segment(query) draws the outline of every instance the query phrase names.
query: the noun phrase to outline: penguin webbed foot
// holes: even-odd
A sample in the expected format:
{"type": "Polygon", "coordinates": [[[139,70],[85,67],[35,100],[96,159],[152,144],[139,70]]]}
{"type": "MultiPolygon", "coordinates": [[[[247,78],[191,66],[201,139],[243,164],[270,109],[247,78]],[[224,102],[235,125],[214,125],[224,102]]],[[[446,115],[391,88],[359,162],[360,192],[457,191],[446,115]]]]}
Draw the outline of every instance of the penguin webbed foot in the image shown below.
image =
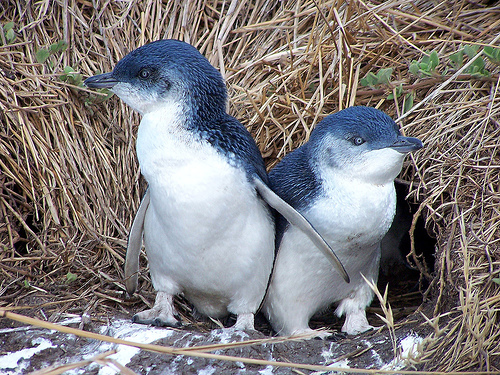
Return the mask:
{"type": "Polygon", "coordinates": [[[153,308],[135,314],[132,318],[132,322],[140,324],[154,325],[160,327],[167,327],[178,328],[182,326],[182,322],[178,318],[179,316],[173,304],[173,296],[164,292],[158,292],[156,298],[153,308]]]}
{"type": "Polygon", "coordinates": [[[242,314],[238,314],[237,317],[236,323],[231,327],[228,329],[250,332],[256,331],[254,327],[254,314],[252,313],[244,313],[242,314]]]}
{"type": "Polygon", "coordinates": [[[354,311],[346,313],[346,318],[343,326],[341,331],[349,335],[356,335],[373,329],[376,327],[371,326],[368,322],[364,308],[354,311]]]}
{"type": "Polygon", "coordinates": [[[147,318],[142,317],[141,313],[149,313],[152,309],[150,310],[146,310],[140,313],[135,314],[132,318],[132,322],[140,324],[151,325],[159,327],[165,327],[178,328],[182,327],[182,322],[174,317],[169,317],[166,319],[161,317],[147,318]]]}

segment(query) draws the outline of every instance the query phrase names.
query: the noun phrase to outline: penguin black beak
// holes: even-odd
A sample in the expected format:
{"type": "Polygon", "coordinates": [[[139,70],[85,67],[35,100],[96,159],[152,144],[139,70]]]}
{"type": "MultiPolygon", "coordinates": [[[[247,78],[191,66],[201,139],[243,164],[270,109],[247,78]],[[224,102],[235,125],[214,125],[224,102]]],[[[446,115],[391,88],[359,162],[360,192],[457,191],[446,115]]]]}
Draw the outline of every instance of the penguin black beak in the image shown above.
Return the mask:
{"type": "Polygon", "coordinates": [[[103,74],[97,75],[87,78],[84,82],[85,85],[90,88],[105,88],[110,89],[114,87],[115,85],[119,83],[119,81],[115,79],[112,75],[112,73],[105,73],[103,74]]]}
{"type": "Polygon", "coordinates": [[[424,145],[423,144],[418,138],[408,137],[399,136],[397,141],[392,145],[389,147],[401,153],[407,153],[421,149],[424,145]]]}

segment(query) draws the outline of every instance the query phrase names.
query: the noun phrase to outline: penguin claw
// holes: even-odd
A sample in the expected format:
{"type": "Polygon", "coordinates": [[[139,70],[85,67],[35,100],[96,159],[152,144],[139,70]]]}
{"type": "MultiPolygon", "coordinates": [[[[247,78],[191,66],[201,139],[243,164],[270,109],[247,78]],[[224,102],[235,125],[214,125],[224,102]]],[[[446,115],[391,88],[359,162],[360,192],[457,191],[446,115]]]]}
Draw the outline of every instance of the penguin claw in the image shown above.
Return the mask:
{"type": "Polygon", "coordinates": [[[158,327],[164,327],[179,328],[183,325],[182,324],[179,320],[176,319],[175,321],[170,320],[170,321],[163,320],[159,318],[157,318],[153,320],[153,325],[154,325],[158,327]]]}
{"type": "MultiPolygon", "coordinates": [[[[140,316],[141,312],[132,316],[132,322],[139,324],[152,325],[158,327],[165,327],[178,328],[182,327],[182,322],[177,319],[173,317],[160,317],[144,318],[140,316]]],[[[147,310],[142,312],[142,313],[146,312],[150,312],[152,310],[147,310]]]]}

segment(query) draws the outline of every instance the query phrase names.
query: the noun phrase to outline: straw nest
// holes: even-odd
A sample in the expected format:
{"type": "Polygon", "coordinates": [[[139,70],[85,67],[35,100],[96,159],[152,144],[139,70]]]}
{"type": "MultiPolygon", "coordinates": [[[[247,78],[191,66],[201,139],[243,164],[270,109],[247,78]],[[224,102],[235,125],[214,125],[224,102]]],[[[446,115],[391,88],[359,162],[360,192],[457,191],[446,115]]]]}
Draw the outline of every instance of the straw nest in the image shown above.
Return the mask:
{"type": "MultiPolygon", "coordinates": [[[[188,2],[138,1],[108,2],[79,0],[55,2],[46,0],[22,4],[5,0],[0,7],[0,135],[0,263],[0,306],[36,307],[34,315],[53,320],[62,312],[100,314],[127,310],[134,301],[124,301],[122,276],[127,231],[143,190],[134,147],[139,117],[120,101],[80,87],[81,76],[66,69],[70,66],[83,77],[110,70],[123,55],[147,42],[163,38],[177,38],[193,44],[224,74],[230,94],[229,111],[244,123],[254,136],[270,168],[285,154],[307,140],[312,127],[326,115],[352,105],[377,106],[400,121],[404,134],[420,137],[427,146],[407,161],[401,178],[409,182],[409,199],[420,203],[417,215],[425,218],[427,228],[437,236],[435,273],[427,275],[432,281],[425,315],[433,330],[420,363],[427,369],[452,370],[475,369],[496,370],[500,369],[500,286],[495,282],[500,270],[500,140],[499,68],[483,53],[483,46],[499,44],[500,8],[491,2],[471,1],[437,2],[416,0],[379,2],[367,0],[339,1],[192,1],[188,2]],[[422,65],[424,72],[411,74],[408,69],[413,60],[421,62],[435,50],[440,62],[434,69],[422,65]],[[452,61],[465,45],[478,47],[476,53],[465,53],[462,64],[452,61]],[[363,87],[360,83],[370,72],[381,79],[363,87]],[[381,69],[393,68],[388,80],[382,80],[381,69]]],[[[151,291],[145,271],[141,281],[144,298],[150,301],[151,291]]]]}

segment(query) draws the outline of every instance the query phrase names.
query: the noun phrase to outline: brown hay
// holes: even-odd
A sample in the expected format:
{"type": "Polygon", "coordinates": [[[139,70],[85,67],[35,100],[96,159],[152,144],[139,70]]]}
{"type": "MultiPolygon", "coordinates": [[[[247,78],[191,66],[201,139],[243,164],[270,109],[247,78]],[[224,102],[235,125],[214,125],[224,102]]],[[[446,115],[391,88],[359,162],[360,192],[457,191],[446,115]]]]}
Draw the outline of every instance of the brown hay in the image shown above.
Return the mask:
{"type": "Polygon", "coordinates": [[[135,2],[41,1],[22,7],[18,2],[4,1],[0,7],[1,26],[13,20],[16,40],[9,42],[0,30],[0,244],[0,307],[38,307],[42,319],[55,320],[61,312],[87,313],[94,317],[117,310],[126,313],[141,300],[151,301],[151,290],[146,269],[141,276],[142,296],[125,302],[122,268],[126,235],[143,190],[134,149],[136,127],[140,118],[115,97],[104,102],[95,94],[59,80],[65,66],[71,66],[86,76],[109,70],[127,52],[147,42],[162,38],[177,38],[194,44],[225,75],[230,97],[230,112],[243,122],[254,135],[270,167],[285,154],[306,141],[314,125],[326,115],[351,105],[377,106],[396,118],[402,114],[404,95],[389,101],[386,96],[402,83],[404,93],[414,92],[416,104],[424,102],[403,120],[403,132],[422,139],[427,145],[407,163],[402,177],[410,182],[410,198],[422,203],[419,211],[438,238],[436,269],[430,293],[433,309],[427,316],[437,332],[431,336],[423,360],[425,369],[446,371],[475,369],[500,370],[499,286],[491,280],[499,275],[500,178],[499,67],[487,62],[491,76],[479,78],[454,70],[448,57],[466,43],[481,47],[497,41],[500,28],[500,9],[485,1],[415,2],[354,0],[285,2],[257,0],[253,2],[192,1],[186,2],[139,1],[135,2]],[[408,65],[434,49],[440,56],[439,74],[419,79],[409,74],[408,65]],[[394,68],[390,84],[372,88],[360,86],[359,79],[386,67],[394,68]],[[68,50],[50,56],[46,63],[36,63],[36,51],[62,40],[69,42],[68,50]]]}

